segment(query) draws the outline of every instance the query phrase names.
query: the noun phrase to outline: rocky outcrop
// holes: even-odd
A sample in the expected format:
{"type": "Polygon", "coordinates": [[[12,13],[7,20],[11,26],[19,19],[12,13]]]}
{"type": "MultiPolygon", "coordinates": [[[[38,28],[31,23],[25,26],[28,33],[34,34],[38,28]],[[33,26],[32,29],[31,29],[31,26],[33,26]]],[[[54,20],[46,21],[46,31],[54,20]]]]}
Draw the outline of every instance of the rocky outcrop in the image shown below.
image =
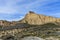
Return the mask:
{"type": "Polygon", "coordinates": [[[23,38],[20,40],[45,40],[43,39],[38,37],[30,36],[28,37],[23,38]]]}
{"type": "Polygon", "coordinates": [[[18,23],[14,21],[10,22],[5,20],[0,20],[0,26],[6,27],[11,26],[13,26],[18,23]]]}
{"type": "Polygon", "coordinates": [[[0,20],[0,24],[1,26],[5,26],[12,25],[10,24],[12,23],[5,20],[0,20]]]}
{"type": "Polygon", "coordinates": [[[60,22],[60,19],[49,16],[42,15],[38,14],[35,13],[30,11],[28,14],[26,14],[25,18],[20,22],[22,23],[26,23],[34,25],[39,25],[52,22],[60,22]]]}

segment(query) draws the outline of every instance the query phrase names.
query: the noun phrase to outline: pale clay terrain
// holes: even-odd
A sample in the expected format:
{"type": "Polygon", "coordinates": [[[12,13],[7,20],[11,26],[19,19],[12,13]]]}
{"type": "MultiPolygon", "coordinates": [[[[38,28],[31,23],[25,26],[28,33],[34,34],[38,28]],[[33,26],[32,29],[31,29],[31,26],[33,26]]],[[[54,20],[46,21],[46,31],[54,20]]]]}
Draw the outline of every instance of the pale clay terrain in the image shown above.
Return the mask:
{"type": "Polygon", "coordinates": [[[29,36],[31,37],[26,37],[20,40],[60,40],[57,38],[51,37],[43,39],[44,38],[35,37],[29,36]]]}

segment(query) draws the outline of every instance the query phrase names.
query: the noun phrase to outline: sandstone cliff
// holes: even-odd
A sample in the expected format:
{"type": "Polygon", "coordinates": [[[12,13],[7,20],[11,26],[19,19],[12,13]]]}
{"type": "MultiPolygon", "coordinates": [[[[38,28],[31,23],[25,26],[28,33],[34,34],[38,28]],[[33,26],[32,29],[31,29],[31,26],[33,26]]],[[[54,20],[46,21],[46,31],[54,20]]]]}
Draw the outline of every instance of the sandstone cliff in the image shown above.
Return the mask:
{"type": "Polygon", "coordinates": [[[26,14],[25,18],[20,22],[25,23],[26,23],[34,25],[39,25],[47,23],[51,23],[52,21],[52,23],[56,22],[60,22],[60,19],[49,16],[42,15],[38,14],[35,13],[30,11],[28,14],[26,14]]]}

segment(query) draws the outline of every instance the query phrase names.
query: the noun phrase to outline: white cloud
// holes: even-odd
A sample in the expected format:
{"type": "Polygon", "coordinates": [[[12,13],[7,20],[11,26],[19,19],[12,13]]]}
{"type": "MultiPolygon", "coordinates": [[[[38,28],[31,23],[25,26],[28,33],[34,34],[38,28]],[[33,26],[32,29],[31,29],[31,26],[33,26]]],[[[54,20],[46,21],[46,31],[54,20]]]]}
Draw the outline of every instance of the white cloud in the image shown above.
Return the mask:
{"type": "Polygon", "coordinates": [[[55,13],[51,14],[52,16],[60,18],[58,17],[60,17],[60,13],[56,13],[54,14],[55,13]]]}
{"type": "Polygon", "coordinates": [[[25,0],[0,0],[0,13],[7,14],[20,13],[23,9],[24,11],[23,7],[26,7],[24,8],[28,10],[29,9],[31,8],[29,7],[34,7],[35,4],[39,2],[43,2],[47,0],[42,0],[38,1],[40,0],[33,1],[35,2],[24,4],[25,5],[20,4],[22,5],[17,5],[18,2],[23,2],[25,0]]]}
{"type": "MultiPolygon", "coordinates": [[[[27,4],[22,5],[23,3],[22,2],[25,0],[0,0],[0,13],[3,13],[3,14],[13,14],[13,13],[20,13],[20,12],[23,12],[23,10],[27,9],[26,10],[29,10],[34,7],[33,7],[42,6],[42,4],[41,3],[45,4],[45,2],[50,2],[51,0],[35,0],[34,2],[31,3],[27,3],[27,4]],[[22,3],[21,5],[20,4],[19,5],[17,5],[18,2],[21,2],[22,3]],[[24,7],[25,9],[23,9],[24,7]]],[[[54,0],[51,1],[54,1],[54,0]]],[[[56,1],[56,0],[55,1],[56,1]]],[[[27,1],[26,1],[27,2],[27,1]]]]}
{"type": "Polygon", "coordinates": [[[11,14],[19,12],[18,11],[17,7],[13,5],[16,5],[17,2],[23,2],[20,0],[0,0],[0,13],[7,14],[11,14]]]}
{"type": "Polygon", "coordinates": [[[51,13],[45,15],[56,17],[59,18],[60,17],[60,13],[52,13],[50,14],[51,13]]]}
{"type": "Polygon", "coordinates": [[[18,11],[16,9],[10,8],[0,8],[0,13],[8,13],[6,14],[16,13],[18,11]]]}
{"type": "MultiPolygon", "coordinates": [[[[20,18],[8,19],[8,21],[18,21],[23,19],[24,17],[25,16],[20,16],[20,18]]],[[[6,20],[7,20],[7,19],[6,18],[6,20]]]]}

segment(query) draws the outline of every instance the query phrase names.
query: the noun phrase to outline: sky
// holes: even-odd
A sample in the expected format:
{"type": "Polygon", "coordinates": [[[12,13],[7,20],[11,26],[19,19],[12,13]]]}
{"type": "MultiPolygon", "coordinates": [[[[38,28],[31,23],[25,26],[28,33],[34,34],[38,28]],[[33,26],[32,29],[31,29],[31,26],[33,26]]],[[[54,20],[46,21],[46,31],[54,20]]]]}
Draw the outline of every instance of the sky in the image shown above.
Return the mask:
{"type": "Polygon", "coordinates": [[[24,18],[24,14],[25,15],[30,11],[32,11],[38,14],[43,14],[44,15],[51,16],[55,17],[60,18],[60,0],[0,0],[0,20],[5,20],[12,21],[16,21],[21,19],[24,18]]]}

